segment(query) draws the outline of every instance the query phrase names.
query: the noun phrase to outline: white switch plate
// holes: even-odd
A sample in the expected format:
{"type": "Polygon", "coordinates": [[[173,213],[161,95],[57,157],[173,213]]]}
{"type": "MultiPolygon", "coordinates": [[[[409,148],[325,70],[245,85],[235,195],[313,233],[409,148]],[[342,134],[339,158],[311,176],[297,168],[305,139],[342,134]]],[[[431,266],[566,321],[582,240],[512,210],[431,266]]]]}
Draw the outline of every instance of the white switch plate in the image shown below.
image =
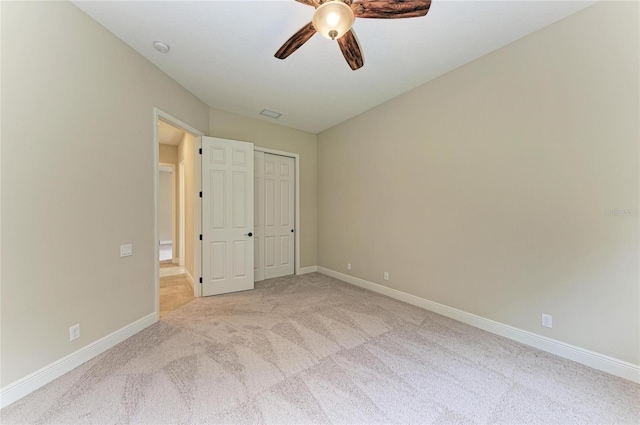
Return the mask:
{"type": "Polygon", "coordinates": [[[553,327],[552,316],[553,315],[543,314],[542,315],[542,326],[545,327],[551,328],[553,327]]]}
{"type": "Polygon", "coordinates": [[[351,263],[347,263],[347,270],[351,270],[351,263]]]}
{"type": "Polygon", "coordinates": [[[77,324],[72,326],[69,329],[69,333],[70,341],[72,341],[80,337],[80,326],[81,325],[77,324]]]}
{"type": "Polygon", "coordinates": [[[120,248],[120,256],[123,257],[130,256],[133,254],[132,245],[133,244],[127,244],[125,245],[121,245],[120,248]]]}
{"type": "Polygon", "coordinates": [[[388,281],[389,279],[389,274],[388,272],[384,272],[384,275],[383,276],[385,281],[388,281]]]}

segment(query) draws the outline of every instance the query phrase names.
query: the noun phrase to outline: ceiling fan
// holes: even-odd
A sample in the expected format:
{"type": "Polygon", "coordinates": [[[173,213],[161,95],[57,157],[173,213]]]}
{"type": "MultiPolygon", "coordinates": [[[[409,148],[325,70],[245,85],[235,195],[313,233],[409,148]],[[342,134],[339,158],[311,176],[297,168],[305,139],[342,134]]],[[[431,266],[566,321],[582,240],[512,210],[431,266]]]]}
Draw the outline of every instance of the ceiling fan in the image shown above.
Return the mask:
{"type": "Polygon", "coordinates": [[[356,70],[365,65],[358,41],[351,26],[356,18],[368,18],[391,19],[418,17],[425,16],[429,11],[431,0],[294,0],[316,8],[311,22],[304,26],[282,45],[275,55],[276,58],[285,59],[298,49],[317,32],[327,39],[337,40],[344,57],[352,70],[356,70]]]}

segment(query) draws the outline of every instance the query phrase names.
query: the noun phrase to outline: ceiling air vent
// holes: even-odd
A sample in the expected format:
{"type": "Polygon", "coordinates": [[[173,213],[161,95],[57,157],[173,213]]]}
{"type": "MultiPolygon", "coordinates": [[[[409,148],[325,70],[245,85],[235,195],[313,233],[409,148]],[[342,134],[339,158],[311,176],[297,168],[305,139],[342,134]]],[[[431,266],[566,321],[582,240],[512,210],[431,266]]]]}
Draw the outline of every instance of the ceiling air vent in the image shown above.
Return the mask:
{"type": "Polygon", "coordinates": [[[261,115],[272,118],[276,119],[280,117],[282,114],[277,112],[265,109],[263,109],[260,113],[261,115]]]}

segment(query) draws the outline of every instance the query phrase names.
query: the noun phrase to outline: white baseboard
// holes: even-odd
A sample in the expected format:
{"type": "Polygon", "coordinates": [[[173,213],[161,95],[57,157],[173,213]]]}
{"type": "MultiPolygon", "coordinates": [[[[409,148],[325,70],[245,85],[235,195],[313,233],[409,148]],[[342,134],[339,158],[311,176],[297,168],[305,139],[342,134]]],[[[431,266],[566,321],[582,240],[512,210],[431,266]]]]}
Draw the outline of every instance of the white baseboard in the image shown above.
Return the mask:
{"type": "Polygon", "coordinates": [[[4,408],[48,383],[95,357],[151,325],[157,321],[157,314],[154,312],[96,341],[12,383],[7,385],[0,390],[0,408],[4,408]]]}
{"type": "Polygon", "coordinates": [[[172,244],[172,240],[160,240],[159,243],[161,245],[172,244]]]}
{"type": "Polygon", "coordinates": [[[201,285],[200,283],[196,284],[196,280],[194,278],[190,273],[186,267],[184,268],[187,279],[194,290],[194,297],[200,297],[202,296],[201,291],[201,285]]]}
{"type": "Polygon", "coordinates": [[[193,278],[185,266],[184,271],[188,281],[192,288],[194,287],[194,282],[193,278]]]}
{"type": "Polygon", "coordinates": [[[317,272],[317,266],[307,266],[309,267],[305,267],[299,268],[297,275],[307,274],[310,273],[317,272]]]}
{"type": "Polygon", "coordinates": [[[585,349],[514,327],[479,316],[403,292],[378,284],[318,266],[317,271],[321,273],[349,283],[425,309],[493,333],[562,357],[640,384],[640,366],[585,349]]]}

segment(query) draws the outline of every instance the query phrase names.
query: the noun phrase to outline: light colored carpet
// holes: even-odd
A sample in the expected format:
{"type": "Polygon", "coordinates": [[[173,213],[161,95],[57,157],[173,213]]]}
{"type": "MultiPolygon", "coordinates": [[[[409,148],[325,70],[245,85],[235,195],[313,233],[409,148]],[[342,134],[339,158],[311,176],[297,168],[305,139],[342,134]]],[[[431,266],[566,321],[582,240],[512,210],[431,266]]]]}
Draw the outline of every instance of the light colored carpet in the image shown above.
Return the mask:
{"type": "Polygon", "coordinates": [[[599,424],[640,423],[640,386],[397,301],[315,273],[307,275],[274,279],[257,284],[255,291],[198,299],[167,315],[163,320],[0,412],[1,423],[88,423],[105,424],[128,423],[245,423],[284,424],[333,423],[357,424],[394,423],[599,424]]]}

